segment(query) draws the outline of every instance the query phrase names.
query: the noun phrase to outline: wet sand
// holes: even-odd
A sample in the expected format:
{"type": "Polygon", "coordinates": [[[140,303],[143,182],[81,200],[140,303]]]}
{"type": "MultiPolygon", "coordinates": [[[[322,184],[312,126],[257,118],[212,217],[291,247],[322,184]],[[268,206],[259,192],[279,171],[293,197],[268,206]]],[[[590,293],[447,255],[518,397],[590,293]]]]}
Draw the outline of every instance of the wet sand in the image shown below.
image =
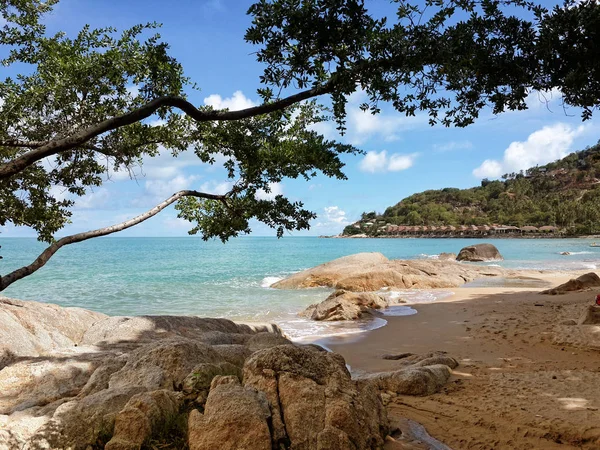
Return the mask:
{"type": "MultiPolygon", "coordinates": [[[[354,372],[395,370],[399,362],[382,359],[382,355],[391,353],[445,351],[460,362],[450,382],[440,393],[427,397],[397,396],[388,406],[392,423],[400,426],[405,417],[424,425],[430,435],[453,449],[600,449],[600,325],[564,325],[569,320],[577,320],[588,305],[593,304],[595,292],[572,293],[560,296],[539,295],[540,287],[492,287],[458,288],[453,296],[436,303],[413,305],[419,314],[402,317],[386,317],[387,326],[355,336],[328,339],[325,345],[343,355],[354,372]]],[[[564,282],[575,274],[539,275],[554,285],[564,282]]],[[[388,449],[429,447],[404,447],[390,440],[388,449]]]]}

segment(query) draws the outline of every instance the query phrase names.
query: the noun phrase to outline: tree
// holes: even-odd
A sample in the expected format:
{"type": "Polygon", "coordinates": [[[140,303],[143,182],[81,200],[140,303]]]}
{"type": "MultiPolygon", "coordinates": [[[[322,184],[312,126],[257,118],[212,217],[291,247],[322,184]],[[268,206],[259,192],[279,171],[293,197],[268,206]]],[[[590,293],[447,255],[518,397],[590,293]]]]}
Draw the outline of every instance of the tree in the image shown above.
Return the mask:
{"type": "Polygon", "coordinates": [[[598,103],[599,81],[596,40],[600,6],[593,0],[569,1],[551,11],[525,0],[426,0],[423,6],[400,0],[394,19],[372,17],[362,0],[260,0],[247,11],[254,19],[244,38],[256,48],[256,59],[265,66],[258,91],[263,104],[236,112],[195,106],[186,99],[195,86],[155,32],[157,24],[137,25],[119,34],[114,28],[94,29],[85,26],[76,36],[48,35],[42,21],[58,0],[0,0],[0,12],[5,22],[0,31],[4,67],[12,74],[0,82],[0,223],[34,228],[40,240],[51,244],[34,263],[0,278],[0,290],[38,269],[62,246],[133,227],[176,201],[179,216],[194,223],[190,233],[225,240],[249,231],[249,221],[255,217],[278,231],[307,229],[314,214],[280,195],[269,201],[256,198],[256,193],[285,178],[310,178],[318,172],[344,179],[340,154],[360,152],[355,148],[325,139],[310,127],[331,117],[343,133],[347,96],[362,88],[370,98],[361,108],[378,114],[381,102],[389,102],[400,114],[429,114],[430,124],[465,126],[474,122],[483,108],[490,107],[494,113],[525,108],[529,90],[563,89],[565,104],[582,107],[587,120],[598,103]],[[234,187],[224,195],[181,190],[141,216],[114,226],[55,240],[54,235],[68,223],[75,199],[101,183],[112,170],[126,170],[164,148],[176,155],[190,148],[204,163],[215,164],[220,154],[234,187]],[[61,201],[51,194],[57,185],[73,197],[61,201]],[[327,95],[332,106],[325,108],[314,99],[327,95]],[[515,7],[527,18],[515,17],[515,7]]]}

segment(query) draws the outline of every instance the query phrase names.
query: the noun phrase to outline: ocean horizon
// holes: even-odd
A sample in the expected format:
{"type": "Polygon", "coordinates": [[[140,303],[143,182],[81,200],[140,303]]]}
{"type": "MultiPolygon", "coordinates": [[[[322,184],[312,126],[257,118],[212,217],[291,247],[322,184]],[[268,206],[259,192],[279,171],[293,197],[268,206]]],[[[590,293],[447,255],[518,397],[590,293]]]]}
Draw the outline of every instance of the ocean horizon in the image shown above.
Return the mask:
{"type": "MultiPolygon", "coordinates": [[[[238,321],[278,323],[289,336],[298,339],[305,337],[357,332],[384,325],[384,319],[354,323],[323,323],[311,321],[298,316],[303,309],[326,298],[329,289],[281,290],[269,288],[272,283],[291,274],[344,256],[362,252],[380,252],[390,259],[436,258],[440,252],[458,252],[462,247],[487,241],[483,239],[426,239],[321,239],[317,237],[269,237],[249,236],[233,239],[224,244],[219,241],[204,241],[196,237],[117,237],[94,239],[63,248],[39,271],[7,288],[2,294],[8,297],[54,303],[62,306],[81,307],[112,315],[138,315],[147,314],[196,315],[206,317],[223,317],[238,321]]],[[[519,269],[575,270],[596,269],[600,264],[600,248],[589,247],[593,239],[517,239],[492,240],[506,260],[487,264],[519,269]],[[560,252],[571,252],[567,257],[560,252]]],[[[1,238],[0,273],[5,274],[34,260],[46,245],[32,238],[1,238]]],[[[440,292],[404,290],[390,293],[415,303],[430,302],[445,294],[440,292]]],[[[389,310],[388,314],[401,315],[415,313],[410,307],[400,306],[389,310]]]]}

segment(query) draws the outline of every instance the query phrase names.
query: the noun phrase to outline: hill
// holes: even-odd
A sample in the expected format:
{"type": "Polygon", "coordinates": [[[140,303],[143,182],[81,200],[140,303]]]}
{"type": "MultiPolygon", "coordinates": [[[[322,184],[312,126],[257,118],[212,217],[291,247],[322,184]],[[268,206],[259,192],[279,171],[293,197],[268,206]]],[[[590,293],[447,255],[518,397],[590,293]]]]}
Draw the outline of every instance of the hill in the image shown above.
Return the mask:
{"type": "Polygon", "coordinates": [[[414,194],[387,208],[383,214],[372,212],[362,214],[361,220],[345,228],[343,235],[367,234],[374,235],[385,232],[386,226],[392,225],[447,226],[480,226],[498,224],[520,227],[527,226],[556,226],[571,234],[593,234],[600,231],[600,141],[594,146],[570,154],[564,158],[543,166],[537,166],[521,172],[502,175],[502,180],[482,180],[481,186],[466,189],[448,188],[437,190],[430,190],[414,194]]]}

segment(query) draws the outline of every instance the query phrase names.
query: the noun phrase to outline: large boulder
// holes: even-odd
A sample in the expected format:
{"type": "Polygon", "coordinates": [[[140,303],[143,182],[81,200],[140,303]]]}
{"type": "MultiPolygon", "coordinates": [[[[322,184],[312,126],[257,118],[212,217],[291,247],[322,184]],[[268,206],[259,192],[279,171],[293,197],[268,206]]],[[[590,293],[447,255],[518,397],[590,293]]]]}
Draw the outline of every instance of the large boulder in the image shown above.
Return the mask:
{"type": "Polygon", "coordinates": [[[21,357],[31,357],[42,356],[58,349],[68,349],[74,351],[76,346],[81,340],[86,330],[95,323],[106,318],[106,315],[79,308],[65,308],[57,305],[30,301],[23,301],[0,297],[0,369],[12,361],[21,357]]]}
{"type": "Polygon", "coordinates": [[[190,450],[271,450],[271,436],[269,426],[269,421],[271,414],[265,394],[252,388],[242,387],[236,377],[217,377],[210,390],[203,414],[197,410],[193,410],[190,414],[188,424],[188,444],[190,450]]]}
{"type": "Polygon", "coordinates": [[[320,303],[309,306],[301,315],[310,319],[320,321],[358,320],[365,314],[369,314],[374,309],[386,308],[389,302],[381,296],[373,293],[358,293],[342,290],[337,290],[320,303]]]}
{"type": "Polygon", "coordinates": [[[541,294],[556,295],[564,294],[570,292],[578,292],[600,287],[600,278],[595,272],[591,272],[574,279],[572,279],[554,288],[540,292],[541,294]]]}
{"type": "Polygon", "coordinates": [[[244,363],[255,351],[290,342],[276,326],[238,324],[225,319],[168,316],[112,317],[79,309],[2,298],[0,305],[0,348],[6,357],[0,369],[0,449],[70,448],[74,449],[103,448],[106,443],[111,450],[140,449],[140,442],[158,434],[175,416],[179,424],[178,406],[183,401],[187,407],[204,406],[210,384],[216,376],[232,374],[240,378],[244,363]]]}
{"type": "Polygon", "coordinates": [[[81,339],[81,345],[88,345],[113,346],[118,345],[124,346],[155,342],[160,339],[164,339],[184,337],[212,345],[227,344],[243,344],[252,336],[258,332],[267,332],[281,335],[282,331],[275,325],[270,324],[260,325],[239,324],[227,319],[205,318],[190,316],[139,316],[135,317],[123,316],[113,316],[93,323],[85,332],[81,339]]]}
{"type": "Polygon", "coordinates": [[[387,431],[387,419],[385,410],[374,386],[367,384],[363,386],[352,380],[342,357],[333,353],[317,351],[311,347],[284,345],[257,352],[248,359],[244,368],[244,384],[265,393],[269,403],[271,416],[271,435],[273,448],[294,448],[312,450],[335,450],[344,448],[361,450],[382,448],[387,431]]]}
{"type": "Polygon", "coordinates": [[[482,243],[469,246],[462,248],[456,258],[459,261],[481,262],[496,261],[504,260],[498,249],[494,245],[487,243],[482,243]]]}
{"type": "Polygon", "coordinates": [[[320,286],[357,292],[377,291],[383,288],[416,289],[448,288],[456,287],[480,277],[493,276],[507,276],[515,273],[498,267],[482,267],[460,264],[454,261],[444,260],[423,259],[419,260],[389,260],[383,255],[379,253],[361,253],[354,255],[343,257],[310,269],[294,274],[272,285],[271,288],[290,289],[307,288],[320,286]]]}

